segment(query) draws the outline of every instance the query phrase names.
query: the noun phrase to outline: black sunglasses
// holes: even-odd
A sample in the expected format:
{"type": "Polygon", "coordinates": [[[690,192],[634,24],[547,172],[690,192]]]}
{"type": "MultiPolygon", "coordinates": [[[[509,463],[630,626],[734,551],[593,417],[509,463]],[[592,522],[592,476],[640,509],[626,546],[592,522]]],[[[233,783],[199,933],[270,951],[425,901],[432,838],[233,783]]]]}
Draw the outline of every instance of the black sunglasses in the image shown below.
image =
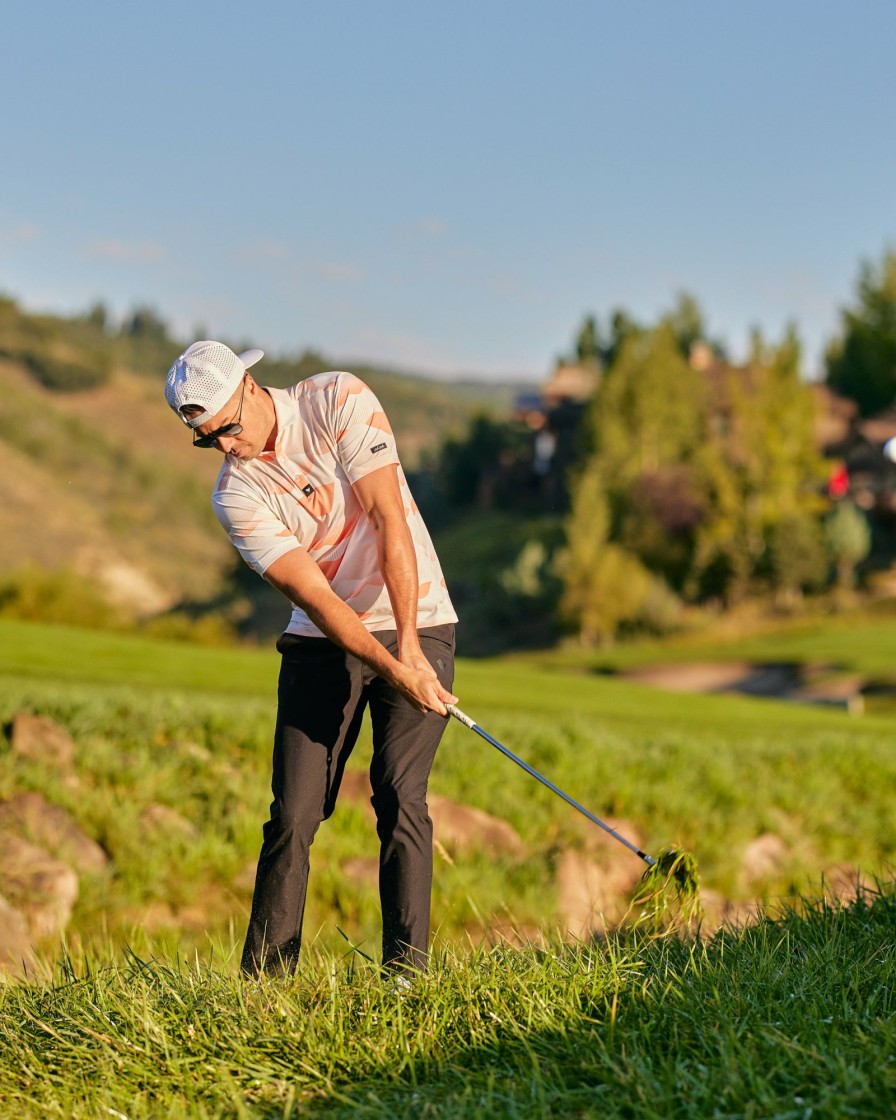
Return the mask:
{"type": "Polygon", "coordinates": [[[200,448],[211,448],[215,446],[219,438],[238,435],[243,431],[240,423],[242,406],[245,387],[245,378],[244,376],[241,393],[238,412],[236,420],[221,427],[208,434],[197,437],[194,432],[193,446],[200,448]]]}

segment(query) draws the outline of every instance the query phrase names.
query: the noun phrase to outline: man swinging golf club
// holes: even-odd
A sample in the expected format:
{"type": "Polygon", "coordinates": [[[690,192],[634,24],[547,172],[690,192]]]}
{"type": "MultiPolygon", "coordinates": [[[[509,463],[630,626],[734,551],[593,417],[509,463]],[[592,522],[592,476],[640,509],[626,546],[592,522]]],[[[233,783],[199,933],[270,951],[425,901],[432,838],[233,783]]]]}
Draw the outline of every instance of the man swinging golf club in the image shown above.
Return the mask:
{"type": "Polygon", "coordinates": [[[293,972],[299,955],[312,840],[320,824],[332,814],[345,765],[356,741],[365,707],[370,708],[373,742],[370,774],[380,847],[379,883],[383,924],[383,965],[401,974],[423,969],[427,961],[432,873],[432,828],[426,804],[427,782],[452,696],[455,615],[430,537],[408,488],[388,421],[373,391],[350,372],[324,372],[286,389],[262,388],[246,370],[264,355],[259,349],[237,354],[221,343],[203,340],[188,347],[167,372],[166,400],[193,433],[194,446],[222,451],[224,459],[212,496],[214,511],[245,561],[292,602],[292,616],[276,647],[282,656],[273,755],[272,802],[261,849],[242,967],[246,974],[293,972]]]}

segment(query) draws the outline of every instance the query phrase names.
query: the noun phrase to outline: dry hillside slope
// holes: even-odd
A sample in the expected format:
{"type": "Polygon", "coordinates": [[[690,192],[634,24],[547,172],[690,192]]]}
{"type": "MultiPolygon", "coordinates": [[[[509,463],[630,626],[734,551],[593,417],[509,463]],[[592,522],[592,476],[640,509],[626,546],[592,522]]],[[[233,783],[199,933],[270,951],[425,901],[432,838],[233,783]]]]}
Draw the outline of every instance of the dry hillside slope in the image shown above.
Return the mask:
{"type": "Polygon", "coordinates": [[[50,392],[40,387],[15,363],[0,362],[5,415],[0,435],[4,466],[4,501],[0,518],[0,570],[8,571],[30,563],[47,569],[71,567],[96,580],[98,587],[130,600],[140,612],[154,612],[184,597],[205,598],[216,590],[232,555],[211,511],[207,496],[218,467],[217,456],[202,456],[193,449],[163,403],[151,400],[151,385],[122,373],[101,389],[69,394],[50,392]]]}
{"type": "MultiPolygon", "coordinates": [[[[218,453],[193,449],[188,432],[174,419],[163,398],[163,371],[157,378],[114,366],[107,381],[97,387],[66,392],[44,388],[20,361],[0,357],[3,422],[0,438],[4,467],[4,500],[0,514],[0,576],[31,564],[45,570],[72,569],[91,579],[106,597],[129,604],[139,614],[150,615],[186,601],[205,602],[220,594],[238,562],[210,509],[209,495],[221,461],[218,453]]],[[[475,411],[496,404],[508,389],[433,383],[417,377],[362,370],[370,378],[393,422],[406,466],[414,466],[425,451],[435,452],[447,431],[460,431],[475,411]]],[[[273,361],[270,370],[273,384],[286,378],[292,368],[273,361]]]]}

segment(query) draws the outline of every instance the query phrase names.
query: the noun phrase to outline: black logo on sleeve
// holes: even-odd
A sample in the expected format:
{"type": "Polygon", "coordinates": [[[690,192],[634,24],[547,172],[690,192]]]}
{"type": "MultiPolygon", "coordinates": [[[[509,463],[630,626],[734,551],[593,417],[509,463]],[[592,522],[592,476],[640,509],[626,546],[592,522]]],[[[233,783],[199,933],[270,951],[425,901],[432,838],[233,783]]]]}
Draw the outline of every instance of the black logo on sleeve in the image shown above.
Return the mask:
{"type": "Polygon", "coordinates": [[[302,488],[302,492],[306,497],[310,497],[314,490],[314,488],[310,483],[302,488]]]}
{"type": "Polygon", "coordinates": [[[372,453],[376,453],[386,448],[388,443],[382,442],[374,446],[370,449],[372,453]]]}

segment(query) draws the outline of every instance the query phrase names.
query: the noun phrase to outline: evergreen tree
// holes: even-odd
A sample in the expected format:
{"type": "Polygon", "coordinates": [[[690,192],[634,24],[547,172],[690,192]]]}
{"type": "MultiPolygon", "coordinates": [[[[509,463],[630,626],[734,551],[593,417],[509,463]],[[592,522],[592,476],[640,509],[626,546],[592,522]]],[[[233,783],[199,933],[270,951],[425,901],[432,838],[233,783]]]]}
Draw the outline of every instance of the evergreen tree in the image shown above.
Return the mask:
{"type": "Polygon", "coordinates": [[[871,535],[866,516],[850,501],[840,501],[826,519],[824,527],[825,539],[834,565],[838,589],[849,591],[854,587],[856,566],[868,555],[871,547],[871,535]]]}
{"type": "Polygon", "coordinates": [[[576,359],[580,365],[588,367],[599,367],[601,362],[601,341],[597,321],[594,316],[588,316],[584,321],[576,341],[576,359]]]}
{"type": "Polygon", "coordinates": [[[674,309],[665,319],[673,329],[678,345],[683,357],[688,358],[695,343],[705,339],[706,335],[702,311],[696,299],[687,292],[681,292],[678,296],[674,309]]]}
{"type": "Polygon", "coordinates": [[[831,344],[826,357],[827,383],[832,389],[856,402],[862,415],[868,416],[893,405],[896,400],[896,252],[887,252],[878,269],[867,263],[862,265],[857,286],[857,306],[842,312],[842,335],[831,344]]]}
{"type": "Polygon", "coordinates": [[[824,583],[828,573],[828,563],[821,523],[817,517],[804,514],[790,514],[781,518],[771,529],[769,543],[771,567],[779,605],[789,608],[801,598],[804,591],[818,590],[824,583]]]}

